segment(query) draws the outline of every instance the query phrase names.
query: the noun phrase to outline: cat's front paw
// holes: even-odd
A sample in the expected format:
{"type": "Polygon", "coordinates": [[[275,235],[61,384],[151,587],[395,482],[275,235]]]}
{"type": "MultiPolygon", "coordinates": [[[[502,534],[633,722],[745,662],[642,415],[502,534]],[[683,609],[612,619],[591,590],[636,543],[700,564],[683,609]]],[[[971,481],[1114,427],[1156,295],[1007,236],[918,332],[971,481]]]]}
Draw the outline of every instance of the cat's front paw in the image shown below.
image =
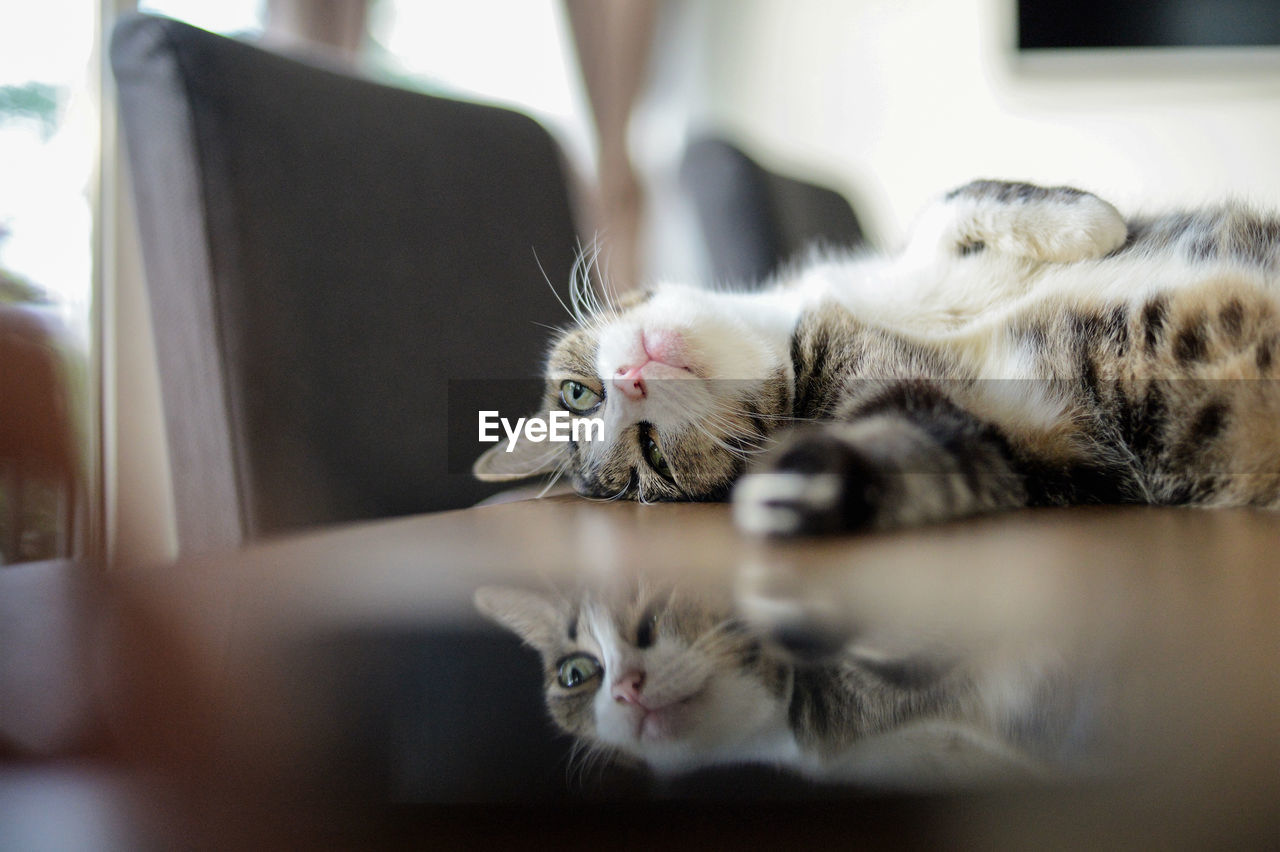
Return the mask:
{"type": "Polygon", "coordinates": [[[735,522],[743,531],[768,535],[809,535],[845,532],[869,526],[874,519],[883,485],[882,476],[847,443],[821,430],[810,430],[798,434],[771,453],[763,466],[739,479],[733,494],[733,513],[735,522]]]}

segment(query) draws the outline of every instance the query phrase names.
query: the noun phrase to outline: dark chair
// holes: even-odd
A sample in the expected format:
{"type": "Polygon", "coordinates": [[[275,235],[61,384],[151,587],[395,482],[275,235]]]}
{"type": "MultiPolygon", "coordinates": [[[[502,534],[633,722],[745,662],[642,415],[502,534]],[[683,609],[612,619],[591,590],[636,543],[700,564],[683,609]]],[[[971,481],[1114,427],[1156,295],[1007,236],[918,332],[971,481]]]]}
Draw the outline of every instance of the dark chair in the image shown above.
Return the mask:
{"type": "Polygon", "coordinates": [[[764,281],[783,264],[817,245],[835,249],[860,246],[865,238],[850,202],[834,190],[765,169],[740,148],[725,139],[704,137],[690,141],[681,164],[680,181],[695,207],[714,276],[722,281],[748,285],[764,281]]]}
{"type": "Polygon", "coordinates": [[[469,477],[470,458],[477,453],[475,405],[523,415],[537,400],[525,378],[537,374],[547,332],[537,325],[565,320],[539,269],[560,289],[567,281],[577,245],[559,150],[539,124],[512,111],[417,94],[282,56],[166,19],[132,15],[116,25],[110,52],[130,158],[157,348],[174,486],[180,549],[184,554],[236,546],[246,540],[308,525],[462,507],[494,491],[469,477]]]}

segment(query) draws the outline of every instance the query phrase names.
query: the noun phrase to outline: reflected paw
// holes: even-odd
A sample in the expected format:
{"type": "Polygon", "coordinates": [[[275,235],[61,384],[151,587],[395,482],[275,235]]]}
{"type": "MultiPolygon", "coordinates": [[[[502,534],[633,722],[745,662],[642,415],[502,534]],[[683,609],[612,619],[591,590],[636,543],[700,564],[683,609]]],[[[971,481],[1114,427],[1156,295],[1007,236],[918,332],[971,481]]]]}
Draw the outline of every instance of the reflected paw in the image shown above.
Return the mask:
{"type": "Polygon", "coordinates": [[[881,478],[858,452],[838,438],[816,430],[798,436],[771,454],[765,466],[739,480],[733,495],[735,524],[747,532],[776,536],[834,533],[867,527],[873,522],[881,490],[881,478]]]}
{"type": "Polygon", "coordinates": [[[774,654],[797,663],[820,663],[837,657],[846,650],[856,634],[853,606],[845,599],[850,587],[839,583],[834,587],[815,581],[809,572],[783,554],[754,551],[740,565],[735,587],[736,609],[753,634],[765,641],[774,654]]]}

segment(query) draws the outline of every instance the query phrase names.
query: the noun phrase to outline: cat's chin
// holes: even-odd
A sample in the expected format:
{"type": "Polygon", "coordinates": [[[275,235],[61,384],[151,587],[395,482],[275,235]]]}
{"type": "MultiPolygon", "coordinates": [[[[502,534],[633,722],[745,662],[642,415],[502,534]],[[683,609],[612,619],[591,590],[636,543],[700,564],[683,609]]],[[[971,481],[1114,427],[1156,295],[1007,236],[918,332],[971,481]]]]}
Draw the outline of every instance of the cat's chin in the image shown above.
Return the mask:
{"type": "Polygon", "coordinates": [[[703,693],[699,692],[684,698],[653,709],[635,705],[610,708],[615,717],[612,724],[601,725],[602,729],[614,731],[613,738],[620,738],[626,742],[618,743],[631,750],[673,745],[685,739],[694,732],[698,722],[697,701],[703,693]]]}
{"type": "Polygon", "coordinates": [[[697,695],[682,700],[655,710],[642,710],[636,727],[636,739],[641,742],[651,743],[668,742],[676,740],[689,731],[694,721],[692,704],[697,695]]]}

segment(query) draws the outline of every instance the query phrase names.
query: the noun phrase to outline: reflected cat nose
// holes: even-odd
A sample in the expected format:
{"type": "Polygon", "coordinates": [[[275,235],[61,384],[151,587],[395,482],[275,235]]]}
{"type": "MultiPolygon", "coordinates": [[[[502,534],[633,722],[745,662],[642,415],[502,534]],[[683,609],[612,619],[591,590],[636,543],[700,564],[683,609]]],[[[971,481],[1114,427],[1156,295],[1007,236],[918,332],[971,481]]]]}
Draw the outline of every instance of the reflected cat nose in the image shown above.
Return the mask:
{"type": "Polygon", "coordinates": [[[615,701],[619,703],[636,704],[641,703],[641,693],[645,680],[645,675],[642,671],[632,670],[623,674],[613,685],[612,692],[615,701]]]}
{"type": "Polygon", "coordinates": [[[644,380],[641,374],[642,366],[620,368],[613,378],[613,384],[616,389],[627,397],[633,400],[639,400],[645,398],[647,394],[644,380]]]}

